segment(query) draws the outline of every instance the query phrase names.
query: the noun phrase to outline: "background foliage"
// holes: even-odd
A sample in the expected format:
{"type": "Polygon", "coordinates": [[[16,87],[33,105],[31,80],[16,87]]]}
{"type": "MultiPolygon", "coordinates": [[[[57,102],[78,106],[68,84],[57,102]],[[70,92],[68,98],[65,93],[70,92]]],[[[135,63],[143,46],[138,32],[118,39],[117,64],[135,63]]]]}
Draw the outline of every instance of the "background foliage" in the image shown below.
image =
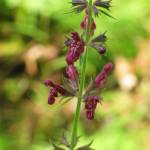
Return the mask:
{"type": "MultiPolygon", "coordinates": [[[[84,14],[78,15],[71,13],[71,9],[68,0],[0,0],[0,150],[7,150],[13,149],[18,150],[43,150],[52,149],[50,139],[58,139],[63,130],[68,130],[68,137],[71,127],[74,109],[76,100],[70,102],[65,105],[58,103],[52,107],[47,104],[47,99],[48,91],[43,84],[44,79],[49,78],[60,84],[65,68],[65,51],[63,43],[66,35],[75,30],[80,31],[79,25],[83,18],[84,14]]],[[[150,87],[150,18],[150,0],[128,0],[124,1],[116,0],[112,0],[112,15],[117,19],[113,19],[103,16],[96,18],[97,28],[95,35],[100,33],[106,31],[109,38],[107,42],[108,56],[105,58],[100,57],[92,48],[90,51],[87,72],[88,80],[99,72],[103,64],[109,59],[114,61],[116,67],[114,73],[110,78],[106,90],[102,93],[103,101],[103,105],[98,107],[95,120],[91,122],[85,119],[84,108],[81,115],[80,132],[82,137],[80,143],[81,144],[94,139],[93,148],[100,150],[150,150],[150,95],[149,91],[150,87]]]]}

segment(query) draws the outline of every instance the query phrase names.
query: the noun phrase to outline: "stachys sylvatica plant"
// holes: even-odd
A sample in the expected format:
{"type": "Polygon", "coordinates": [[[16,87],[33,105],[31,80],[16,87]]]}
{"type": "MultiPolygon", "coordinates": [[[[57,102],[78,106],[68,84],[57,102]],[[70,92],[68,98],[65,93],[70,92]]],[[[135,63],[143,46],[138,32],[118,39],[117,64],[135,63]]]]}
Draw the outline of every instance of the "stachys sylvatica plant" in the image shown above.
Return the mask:
{"type": "MultiPolygon", "coordinates": [[[[106,51],[104,44],[107,39],[105,32],[95,37],[93,37],[96,29],[96,25],[94,21],[94,17],[98,17],[102,14],[112,17],[109,13],[111,0],[106,1],[100,0],[93,1],[91,0],[72,0],[72,7],[75,13],[79,13],[84,12],[85,16],[82,21],[80,25],[83,31],[82,33],[72,32],[69,37],[66,38],[65,45],[67,48],[66,61],[67,65],[66,70],[66,75],[64,79],[63,85],[59,85],[54,83],[50,80],[45,80],[45,85],[50,88],[50,92],[48,96],[48,104],[52,105],[55,103],[56,97],[60,96],[64,98],[68,98],[77,97],[77,103],[76,110],[74,118],[73,127],[71,136],[71,140],[68,141],[64,135],[61,144],[65,145],[67,149],[72,150],[92,150],[90,146],[92,142],[82,147],[76,148],[79,137],[77,132],[78,130],[78,124],[80,116],[81,104],[83,103],[85,107],[85,112],[87,119],[91,120],[94,119],[94,114],[97,106],[101,101],[101,97],[99,96],[100,92],[105,85],[107,79],[113,68],[112,62],[107,62],[103,67],[101,71],[89,85],[85,85],[85,81],[86,73],[85,75],[87,61],[87,57],[90,47],[94,48],[100,55],[105,55],[106,51]],[[80,69],[78,70],[74,64],[79,60],[80,62],[80,69]]],[[[60,145],[53,144],[54,150],[66,150],[60,147],[60,145]]]]}

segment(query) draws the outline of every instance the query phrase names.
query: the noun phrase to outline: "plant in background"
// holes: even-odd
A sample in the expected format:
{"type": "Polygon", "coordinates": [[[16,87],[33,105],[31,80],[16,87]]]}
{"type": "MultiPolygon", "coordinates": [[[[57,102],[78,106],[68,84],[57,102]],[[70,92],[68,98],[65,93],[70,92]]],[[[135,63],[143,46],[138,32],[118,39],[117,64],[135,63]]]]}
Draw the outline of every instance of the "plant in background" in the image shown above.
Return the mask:
{"type": "MultiPolygon", "coordinates": [[[[88,52],[90,47],[92,47],[101,55],[105,55],[106,51],[104,44],[107,38],[105,33],[103,33],[94,38],[93,39],[95,28],[96,30],[96,25],[94,21],[94,16],[98,17],[99,15],[104,14],[110,16],[108,12],[110,7],[110,0],[108,1],[96,0],[95,2],[84,0],[72,0],[73,9],[75,13],[80,13],[85,10],[85,16],[83,20],[80,25],[83,30],[82,35],[77,32],[72,32],[70,37],[66,39],[65,44],[68,50],[66,56],[67,67],[66,70],[66,77],[64,77],[64,85],[58,85],[49,80],[46,80],[45,83],[46,86],[50,87],[50,92],[48,98],[48,104],[53,105],[55,102],[55,97],[62,96],[63,98],[67,98],[77,97],[77,103],[76,110],[74,118],[72,133],[71,140],[69,143],[64,135],[63,137],[63,141],[61,144],[65,145],[69,150],[75,150],[73,149],[80,150],[91,150],[90,146],[92,142],[91,143],[79,148],[75,148],[77,144],[79,137],[77,134],[79,118],[80,116],[81,104],[84,103],[85,107],[86,117],[90,120],[94,119],[94,115],[97,104],[101,102],[101,98],[99,95],[99,93],[105,85],[108,76],[113,68],[113,64],[110,62],[104,65],[103,69],[101,71],[89,85],[85,85],[85,81],[86,73],[85,75],[87,60],[88,52]],[[80,68],[78,71],[74,63],[80,59],[80,68]]],[[[53,145],[56,150],[62,150],[64,149],[54,144],[53,145]]]]}

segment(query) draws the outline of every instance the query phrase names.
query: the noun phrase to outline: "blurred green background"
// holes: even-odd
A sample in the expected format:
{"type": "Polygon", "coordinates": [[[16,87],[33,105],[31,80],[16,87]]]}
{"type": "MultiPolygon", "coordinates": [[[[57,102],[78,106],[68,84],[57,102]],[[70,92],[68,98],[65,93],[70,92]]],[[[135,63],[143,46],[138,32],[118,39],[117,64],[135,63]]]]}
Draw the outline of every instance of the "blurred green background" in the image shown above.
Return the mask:
{"type": "MultiPolygon", "coordinates": [[[[51,79],[57,83],[61,83],[66,64],[65,59],[66,50],[63,44],[66,35],[75,30],[81,32],[79,25],[85,14],[78,15],[68,12],[72,11],[68,0],[0,0],[0,150],[8,150],[12,149],[19,150],[48,150],[52,149],[50,139],[58,139],[64,130],[67,131],[69,136],[71,129],[76,100],[73,100],[65,105],[63,105],[58,102],[52,106],[48,106],[47,101],[48,90],[43,84],[44,79],[51,79]]],[[[96,18],[97,28],[95,35],[107,31],[108,40],[106,45],[108,51],[107,58],[114,61],[115,67],[114,73],[109,79],[106,89],[100,94],[103,98],[103,104],[96,109],[95,121],[88,121],[85,116],[83,108],[81,114],[81,118],[79,131],[81,136],[80,145],[84,144],[94,139],[92,146],[97,150],[150,150],[150,57],[150,0],[112,0],[112,15],[117,19],[112,19],[102,15],[98,18],[96,18]]],[[[103,65],[108,60],[101,57],[92,49],[89,52],[87,73],[87,77],[93,77],[99,72],[103,65]]]]}

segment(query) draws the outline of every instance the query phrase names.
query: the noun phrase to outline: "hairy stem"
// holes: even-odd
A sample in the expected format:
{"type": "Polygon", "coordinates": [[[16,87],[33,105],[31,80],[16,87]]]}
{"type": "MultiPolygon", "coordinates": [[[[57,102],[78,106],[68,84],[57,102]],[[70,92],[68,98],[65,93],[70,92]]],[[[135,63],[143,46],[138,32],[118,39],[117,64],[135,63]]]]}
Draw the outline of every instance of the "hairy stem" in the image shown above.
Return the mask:
{"type": "Polygon", "coordinates": [[[85,36],[85,42],[86,48],[85,46],[85,51],[82,58],[80,72],[80,81],[79,92],[77,104],[76,111],[74,118],[72,133],[71,141],[71,145],[70,150],[74,150],[75,145],[76,141],[77,135],[78,124],[80,116],[81,105],[82,99],[83,89],[84,91],[85,78],[86,64],[88,52],[88,45],[90,38],[91,23],[92,17],[92,0],[89,0],[89,9],[88,20],[85,36]]]}

